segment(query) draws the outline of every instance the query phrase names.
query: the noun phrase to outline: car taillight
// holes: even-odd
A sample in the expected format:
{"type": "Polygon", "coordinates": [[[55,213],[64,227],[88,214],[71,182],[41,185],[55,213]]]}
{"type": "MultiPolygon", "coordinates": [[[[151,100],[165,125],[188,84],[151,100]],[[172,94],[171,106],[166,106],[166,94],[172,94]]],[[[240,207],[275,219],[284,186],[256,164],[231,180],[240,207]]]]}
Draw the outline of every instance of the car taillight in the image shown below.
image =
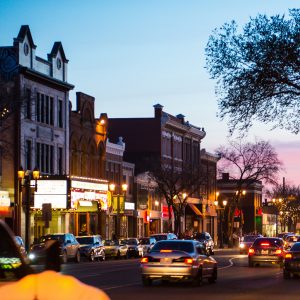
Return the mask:
{"type": "Polygon", "coordinates": [[[140,259],[142,260],[139,262],[144,263],[148,263],[149,261],[148,257],[144,257],[140,259]]]}
{"type": "Polygon", "coordinates": [[[292,258],[292,254],[291,253],[287,253],[285,256],[285,259],[291,259],[292,258]]]}
{"type": "Polygon", "coordinates": [[[163,249],[159,251],[162,253],[171,253],[172,251],[173,250],[163,249]]]}
{"type": "Polygon", "coordinates": [[[250,248],[248,252],[249,255],[254,254],[254,249],[252,248],[250,248]]]}
{"type": "Polygon", "coordinates": [[[281,249],[277,249],[275,252],[275,254],[278,254],[276,255],[282,254],[282,250],[281,249]]]}
{"type": "Polygon", "coordinates": [[[261,246],[270,246],[270,244],[268,243],[261,243],[261,246]]]}
{"type": "Polygon", "coordinates": [[[192,265],[193,263],[193,259],[191,258],[185,258],[184,263],[187,264],[192,265]]]}

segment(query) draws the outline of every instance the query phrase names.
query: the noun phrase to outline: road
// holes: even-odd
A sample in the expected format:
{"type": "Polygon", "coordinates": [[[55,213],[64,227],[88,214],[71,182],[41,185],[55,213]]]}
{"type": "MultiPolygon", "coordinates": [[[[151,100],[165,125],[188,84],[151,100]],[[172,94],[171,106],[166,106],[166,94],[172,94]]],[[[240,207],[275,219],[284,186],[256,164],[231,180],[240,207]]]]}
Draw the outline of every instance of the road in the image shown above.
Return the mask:
{"type": "Polygon", "coordinates": [[[79,264],[73,263],[69,263],[63,266],[62,273],[73,275],[81,281],[88,284],[101,288],[110,296],[112,300],[124,299],[147,299],[156,300],[165,299],[170,296],[174,300],[181,300],[188,296],[188,300],[201,298],[204,299],[247,299],[252,300],[261,299],[265,300],[272,299],[300,299],[300,278],[288,280],[284,280],[282,276],[282,269],[275,265],[252,268],[248,268],[246,255],[240,255],[237,251],[229,250],[220,250],[215,252],[214,258],[218,261],[219,270],[217,283],[211,285],[205,281],[198,287],[188,283],[175,283],[163,284],[156,282],[150,287],[142,287],[139,271],[139,259],[121,260],[108,260],[104,262],[84,262],[79,264]]]}

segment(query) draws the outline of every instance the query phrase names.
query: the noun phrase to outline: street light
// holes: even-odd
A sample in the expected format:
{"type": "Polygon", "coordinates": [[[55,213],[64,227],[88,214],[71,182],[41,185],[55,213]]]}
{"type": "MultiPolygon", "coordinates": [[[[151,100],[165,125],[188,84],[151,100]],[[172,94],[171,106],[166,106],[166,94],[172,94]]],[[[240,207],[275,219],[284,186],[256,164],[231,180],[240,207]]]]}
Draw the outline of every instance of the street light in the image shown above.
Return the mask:
{"type": "Polygon", "coordinates": [[[220,248],[224,248],[223,243],[223,220],[225,208],[227,204],[227,200],[223,200],[222,202],[222,206],[219,205],[218,196],[219,196],[219,192],[217,192],[216,195],[216,200],[214,202],[217,212],[218,215],[219,213],[220,221],[219,232],[218,236],[220,237],[220,248]]]}
{"type": "MultiPolygon", "coordinates": [[[[18,171],[19,187],[21,188],[25,188],[25,201],[23,202],[25,207],[25,246],[27,251],[29,251],[30,243],[30,206],[31,192],[31,188],[34,187],[34,190],[37,191],[37,180],[39,179],[40,175],[40,173],[36,166],[33,171],[26,170],[28,171],[25,172],[21,166],[19,170],[18,171]],[[35,182],[34,185],[31,185],[31,181],[33,178],[35,182]]],[[[18,227],[20,224],[20,210],[18,213],[18,227]]],[[[19,205],[18,209],[20,209],[21,205],[19,205]]]]}
{"type": "Polygon", "coordinates": [[[117,214],[115,226],[115,233],[117,238],[121,237],[120,236],[120,219],[121,207],[120,198],[123,198],[122,207],[122,212],[124,211],[125,199],[126,192],[128,187],[126,183],[122,184],[121,186],[122,194],[114,194],[114,193],[116,189],[116,185],[114,183],[110,183],[112,184],[109,184],[109,189],[112,194],[112,203],[113,207],[115,208],[115,204],[117,204],[116,211],[117,214]]]}

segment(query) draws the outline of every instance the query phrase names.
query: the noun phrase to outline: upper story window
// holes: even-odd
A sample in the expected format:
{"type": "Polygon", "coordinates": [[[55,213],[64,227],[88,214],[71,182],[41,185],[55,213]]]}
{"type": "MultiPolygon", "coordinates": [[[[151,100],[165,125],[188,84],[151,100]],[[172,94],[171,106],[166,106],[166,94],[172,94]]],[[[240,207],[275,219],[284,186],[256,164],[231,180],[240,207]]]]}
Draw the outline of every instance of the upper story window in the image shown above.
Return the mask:
{"type": "Polygon", "coordinates": [[[58,102],[58,126],[59,128],[63,128],[63,101],[59,99],[58,102]]]}
{"type": "Polygon", "coordinates": [[[25,41],[23,48],[23,50],[26,57],[29,53],[29,46],[25,41]]]}
{"type": "Polygon", "coordinates": [[[24,105],[25,118],[30,119],[31,119],[32,112],[31,111],[31,104],[32,106],[31,99],[31,91],[28,87],[28,89],[26,89],[25,93],[25,97],[24,101],[25,107],[24,105]]]}
{"type": "Polygon", "coordinates": [[[38,92],[37,94],[36,101],[36,117],[37,121],[46,124],[54,126],[54,98],[44,94],[38,92]]]}

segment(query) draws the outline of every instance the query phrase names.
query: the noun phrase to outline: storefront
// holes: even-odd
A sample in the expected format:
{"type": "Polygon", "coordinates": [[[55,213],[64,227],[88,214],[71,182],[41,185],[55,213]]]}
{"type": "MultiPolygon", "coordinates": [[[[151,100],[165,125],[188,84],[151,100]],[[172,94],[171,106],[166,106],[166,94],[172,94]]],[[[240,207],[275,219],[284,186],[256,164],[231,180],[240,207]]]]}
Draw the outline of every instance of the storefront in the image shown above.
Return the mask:
{"type": "Polygon", "coordinates": [[[13,225],[12,210],[11,205],[11,201],[9,196],[9,192],[7,191],[0,190],[0,219],[6,222],[11,228],[12,229],[13,225]]]}
{"type": "Polygon", "coordinates": [[[71,176],[60,179],[56,179],[55,177],[43,178],[37,181],[37,190],[34,194],[34,205],[31,216],[31,239],[35,239],[47,233],[63,232],[69,232],[75,235],[98,234],[105,235],[105,217],[107,209],[107,200],[108,182],[104,180],[75,177],[71,176]],[[43,204],[51,203],[51,219],[49,223],[49,227],[45,227],[45,221],[43,218],[43,204]]]}

